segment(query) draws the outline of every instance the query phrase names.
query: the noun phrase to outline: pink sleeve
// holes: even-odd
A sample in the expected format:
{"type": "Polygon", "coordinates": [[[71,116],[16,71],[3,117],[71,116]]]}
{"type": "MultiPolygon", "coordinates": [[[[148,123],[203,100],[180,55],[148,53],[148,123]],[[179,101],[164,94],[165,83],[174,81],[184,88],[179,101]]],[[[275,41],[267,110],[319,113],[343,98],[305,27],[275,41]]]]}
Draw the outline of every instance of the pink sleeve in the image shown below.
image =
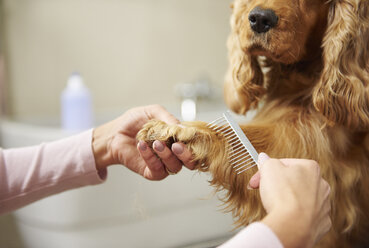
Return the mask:
{"type": "Polygon", "coordinates": [[[278,238],[270,228],[266,225],[260,222],[256,222],[251,224],[225,243],[218,248],[253,248],[257,247],[258,248],[283,248],[282,244],[278,238]]]}
{"type": "Polygon", "coordinates": [[[106,176],[106,171],[97,172],[91,146],[92,138],[92,129],[83,133],[57,141],[43,144],[37,146],[5,150],[0,150],[0,215],[9,212],[45,197],[54,194],[70,189],[76,188],[87,185],[92,185],[102,183],[106,176]]]}

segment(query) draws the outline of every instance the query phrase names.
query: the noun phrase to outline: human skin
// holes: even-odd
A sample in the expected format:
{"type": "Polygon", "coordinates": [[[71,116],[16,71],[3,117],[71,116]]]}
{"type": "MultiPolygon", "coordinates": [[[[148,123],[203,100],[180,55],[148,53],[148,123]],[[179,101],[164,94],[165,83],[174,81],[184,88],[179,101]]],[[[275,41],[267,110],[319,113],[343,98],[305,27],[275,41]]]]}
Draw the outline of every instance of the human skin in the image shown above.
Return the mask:
{"type": "Polygon", "coordinates": [[[327,182],[321,177],[319,164],[313,160],[299,159],[270,159],[267,155],[262,153],[259,160],[259,174],[252,178],[252,184],[257,185],[260,190],[261,199],[264,207],[268,214],[262,221],[265,224],[271,228],[281,241],[286,248],[293,247],[313,247],[329,230],[331,226],[330,212],[331,208],[329,196],[330,194],[330,188],[327,182]]]}
{"type": "Polygon", "coordinates": [[[145,142],[136,140],[136,135],[146,122],[153,119],[161,120],[169,124],[179,124],[178,120],[161,106],[157,105],[151,105],[149,106],[132,108],[116,119],[97,127],[93,132],[93,137],[92,146],[97,170],[101,170],[106,169],[109,165],[120,164],[124,165],[129,169],[149,180],[161,180],[165,178],[170,174],[178,173],[182,168],[183,165],[192,170],[195,166],[192,160],[192,154],[183,143],[175,143],[169,148],[159,141],[155,141],[151,150],[145,142]]]}

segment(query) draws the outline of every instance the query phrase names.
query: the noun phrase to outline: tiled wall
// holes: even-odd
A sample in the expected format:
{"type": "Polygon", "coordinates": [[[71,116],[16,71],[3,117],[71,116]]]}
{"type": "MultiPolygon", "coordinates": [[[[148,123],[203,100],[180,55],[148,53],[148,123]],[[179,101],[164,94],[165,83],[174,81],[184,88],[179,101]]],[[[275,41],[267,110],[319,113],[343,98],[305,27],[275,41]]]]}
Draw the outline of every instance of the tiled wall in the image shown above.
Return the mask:
{"type": "Polygon", "coordinates": [[[101,112],[126,108],[138,105],[153,103],[167,104],[178,102],[178,98],[174,93],[173,87],[177,83],[193,80],[202,75],[206,75],[221,88],[227,64],[226,40],[229,30],[230,0],[3,0],[4,6],[6,53],[8,80],[8,100],[10,113],[16,117],[39,116],[59,116],[59,97],[69,74],[76,70],[81,72],[94,97],[95,112],[101,112]]]}

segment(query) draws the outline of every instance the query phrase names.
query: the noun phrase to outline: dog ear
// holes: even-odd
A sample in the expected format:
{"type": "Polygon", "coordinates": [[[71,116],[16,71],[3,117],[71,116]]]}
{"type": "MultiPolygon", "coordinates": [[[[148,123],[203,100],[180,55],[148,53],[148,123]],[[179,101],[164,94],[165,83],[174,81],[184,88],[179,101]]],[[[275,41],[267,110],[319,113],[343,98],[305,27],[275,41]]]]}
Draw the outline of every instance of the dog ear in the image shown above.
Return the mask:
{"type": "Polygon", "coordinates": [[[232,30],[228,39],[229,61],[229,66],[225,81],[224,93],[225,101],[229,108],[235,112],[240,114],[244,114],[251,108],[255,108],[265,91],[266,90],[262,87],[263,81],[263,75],[257,58],[245,53],[241,48],[239,38],[239,33],[244,33],[239,29],[246,28],[241,22],[242,15],[245,13],[240,6],[236,6],[237,2],[235,2],[234,11],[231,20],[231,26],[232,30]]]}
{"type": "Polygon", "coordinates": [[[331,7],[328,19],[328,28],[323,43],[323,52],[324,66],[320,80],[313,92],[313,102],[316,109],[324,115],[330,124],[338,124],[351,128],[361,130],[369,130],[369,0],[341,0],[331,2],[331,7]]]}

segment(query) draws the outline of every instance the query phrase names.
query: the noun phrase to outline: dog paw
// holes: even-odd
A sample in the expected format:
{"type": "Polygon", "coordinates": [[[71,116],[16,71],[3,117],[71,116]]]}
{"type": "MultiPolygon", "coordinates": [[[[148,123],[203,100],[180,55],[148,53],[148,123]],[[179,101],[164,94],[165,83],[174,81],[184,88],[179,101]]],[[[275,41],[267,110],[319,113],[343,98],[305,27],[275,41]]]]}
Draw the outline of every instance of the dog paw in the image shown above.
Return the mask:
{"type": "Polygon", "coordinates": [[[219,161],[220,156],[227,158],[224,156],[226,145],[222,137],[211,129],[207,127],[207,123],[201,122],[189,122],[178,125],[171,125],[159,120],[152,120],[147,123],[144,126],[137,135],[137,140],[144,140],[151,148],[154,141],[157,140],[164,142],[169,147],[176,142],[183,142],[192,153],[194,162],[198,165],[197,168],[203,171],[208,171],[210,165],[215,161],[219,161]]]}
{"type": "Polygon", "coordinates": [[[170,125],[162,121],[156,120],[152,120],[147,123],[144,126],[137,135],[137,140],[142,140],[146,142],[152,148],[152,143],[157,140],[167,143],[166,144],[169,148],[173,143],[178,142],[182,142],[186,144],[193,138],[196,132],[195,128],[187,128],[183,126],[177,125],[170,125]]]}

